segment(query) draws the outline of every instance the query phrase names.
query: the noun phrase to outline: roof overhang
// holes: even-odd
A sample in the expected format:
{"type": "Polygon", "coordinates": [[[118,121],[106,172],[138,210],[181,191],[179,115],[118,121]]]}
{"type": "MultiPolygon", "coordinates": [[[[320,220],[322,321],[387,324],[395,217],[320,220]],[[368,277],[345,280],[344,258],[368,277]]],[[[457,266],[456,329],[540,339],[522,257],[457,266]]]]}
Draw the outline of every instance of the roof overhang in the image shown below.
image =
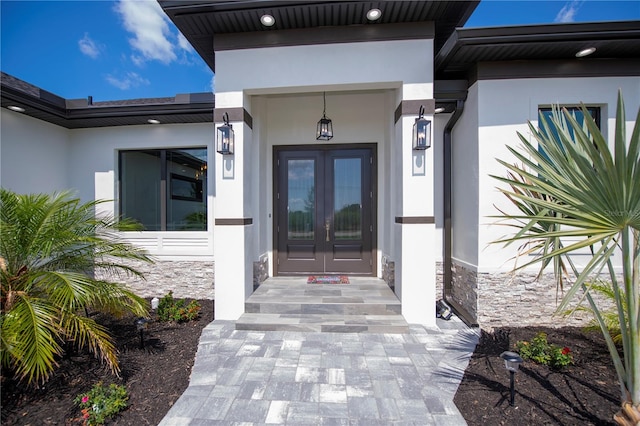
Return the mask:
{"type": "Polygon", "coordinates": [[[151,118],[163,124],[188,123],[213,123],[214,95],[209,93],[182,94],[175,97],[89,103],[89,99],[68,100],[36,87],[3,72],[0,84],[1,107],[17,106],[24,109],[23,114],[70,129],[134,125],[148,125],[151,118]]]}
{"type": "Polygon", "coordinates": [[[430,23],[436,52],[457,27],[463,25],[479,4],[479,0],[463,1],[310,1],[299,0],[283,1],[259,0],[240,0],[236,1],[220,0],[197,1],[157,0],[164,11],[209,66],[215,73],[215,51],[231,49],[299,44],[314,44],[392,39],[415,38],[421,34],[410,31],[410,24],[430,23]],[[382,10],[381,18],[371,23],[366,18],[367,11],[375,8],[382,10]],[[261,25],[260,18],[264,13],[275,17],[275,25],[271,27],[261,25]]]}
{"type": "MultiPolygon", "coordinates": [[[[478,65],[483,63],[504,64],[510,63],[516,68],[522,68],[534,63],[546,63],[561,70],[579,70],[606,75],[617,72],[611,65],[613,60],[622,65],[619,72],[625,74],[640,75],[640,21],[581,23],[481,28],[458,28],[449,38],[435,58],[435,71],[436,79],[478,79],[478,65]],[[580,58],[575,57],[577,52],[588,47],[597,48],[593,54],[580,58]]],[[[507,74],[503,72],[501,78],[507,78],[507,74]]],[[[571,76],[565,72],[565,76],[571,76]]]]}

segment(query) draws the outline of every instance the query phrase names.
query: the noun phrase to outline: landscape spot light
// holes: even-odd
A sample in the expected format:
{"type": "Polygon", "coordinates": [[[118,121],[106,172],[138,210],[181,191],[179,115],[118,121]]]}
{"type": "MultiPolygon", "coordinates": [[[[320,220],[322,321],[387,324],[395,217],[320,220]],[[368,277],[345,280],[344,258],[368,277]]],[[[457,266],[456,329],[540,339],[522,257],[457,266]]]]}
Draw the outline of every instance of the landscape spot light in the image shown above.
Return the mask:
{"type": "Polygon", "coordinates": [[[445,320],[449,320],[451,317],[453,313],[450,307],[441,299],[436,302],[436,311],[437,317],[439,317],[445,320]]]}
{"type": "Polygon", "coordinates": [[[141,317],[140,317],[135,320],[134,324],[135,324],[136,328],[139,332],[140,336],[140,349],[144,349],[144,331],[147,327],[148,319],[141,317]]]}
{"type": "Polygon", "coordinates": [[[501,353],[500,357],[505,361],[505,367],[510,373],[510,405],[514,407],[515,391],[515,384],[514,377],[519,368],[519,365],[524,361],[516,352],[506,351],[501,353]]]}

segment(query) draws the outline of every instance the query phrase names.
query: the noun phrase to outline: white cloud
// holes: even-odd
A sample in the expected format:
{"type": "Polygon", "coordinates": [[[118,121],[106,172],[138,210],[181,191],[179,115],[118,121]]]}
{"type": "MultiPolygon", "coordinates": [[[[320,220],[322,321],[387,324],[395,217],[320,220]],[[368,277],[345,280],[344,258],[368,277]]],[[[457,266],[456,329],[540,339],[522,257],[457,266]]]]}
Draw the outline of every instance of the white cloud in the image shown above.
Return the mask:
{"type": "Polygon", "coordinates": [[[566,2],[562,8],[558,13],[555,18],[554,22],[559,23],[567,23],[575,21],[575,17],[581,5],[581,2],[577,0],[571,0],[573,1],[566,2]]]}
{"type": "Polygon", "coordinates": [[[193,48],[187,39],[181,34],[183,33],[178,33],[178,44],[180,48],[190,53],[191,53],[195,52],[193,48]]]}
{"type": "Polygon", "coordinates": [[[106,79],[108,83],[122,90],[126,90],[144,85],[148,85],[151,83],[146,79],[134,72],[128,72],[124,77],[118,78],[111,75],[107,75],[106,79]]]}
{"type": "Polygon", "coordinates": [[[177,59],[173,44],[169,39],[173,37],[168,23],[168,19],[157,2],[153,0],[120,0],[116,6],[116,10],[120,15],[123,21],[124,28],[135,36],[129,40],[132,49],[140,54],[135,57],[147,60],[157,60],[165,64],[168,64],[177,59]]]}
{"type": "Polygon", "coordinates": [[[81,52],[85,55],[95,59],[100,55],[100,50],[96,42],[89,37],[88,33],[85,33],[84,37],[78,41],[78,44],[81,52]]]}

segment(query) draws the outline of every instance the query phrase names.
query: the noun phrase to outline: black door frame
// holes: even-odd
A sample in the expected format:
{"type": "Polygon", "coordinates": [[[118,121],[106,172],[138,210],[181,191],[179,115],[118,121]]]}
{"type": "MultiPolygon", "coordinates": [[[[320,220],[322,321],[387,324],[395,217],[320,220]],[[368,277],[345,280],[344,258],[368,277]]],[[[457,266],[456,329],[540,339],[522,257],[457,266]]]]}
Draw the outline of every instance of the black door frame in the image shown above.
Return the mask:
{"type": "MultiPolygon", "coordinates": [[[[359,149],[371,149],[371,189],[372,193],[371,222],[372,226],[371,241],[371,273],[364,274],[360,273],[340,273],[344,275],[377,276],[377,255],[378,208],[377,199],[378,195],[377,174],[377,143],[364,143],[362,144],[333,144],[311,145],[283,145],[273,146],[273,153],[272,183],[273,193],[272,205],[273,215],[272,220],[273,236],[273,254],[274,264],[273,266],[274,276],[279,276],[278,263],[279,254],[278,239],[278,224],[280,211],[278,204],[278,191],[279,169],[277,164],[280,151],[323,151],[359,149]]],[[[286,272],[286,276],[305,275],[286,272]]]]}

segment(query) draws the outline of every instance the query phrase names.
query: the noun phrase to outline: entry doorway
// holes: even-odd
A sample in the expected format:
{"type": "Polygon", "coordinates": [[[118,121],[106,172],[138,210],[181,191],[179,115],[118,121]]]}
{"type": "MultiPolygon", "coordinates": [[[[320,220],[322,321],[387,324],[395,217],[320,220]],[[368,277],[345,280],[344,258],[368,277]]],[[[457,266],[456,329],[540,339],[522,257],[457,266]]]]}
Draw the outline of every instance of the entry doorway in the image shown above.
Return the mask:
{"type": "Polygon", "coordinates": [[[348,274],[372,276],[376,274],[374,258],[374,245],[376,232],[375,207],[376,190],[375,173],[375,144],[352,146],[327,145],[323,146],[291,146],[274,148],[274,237],[276,257],[275,275],[348,274]]]}

